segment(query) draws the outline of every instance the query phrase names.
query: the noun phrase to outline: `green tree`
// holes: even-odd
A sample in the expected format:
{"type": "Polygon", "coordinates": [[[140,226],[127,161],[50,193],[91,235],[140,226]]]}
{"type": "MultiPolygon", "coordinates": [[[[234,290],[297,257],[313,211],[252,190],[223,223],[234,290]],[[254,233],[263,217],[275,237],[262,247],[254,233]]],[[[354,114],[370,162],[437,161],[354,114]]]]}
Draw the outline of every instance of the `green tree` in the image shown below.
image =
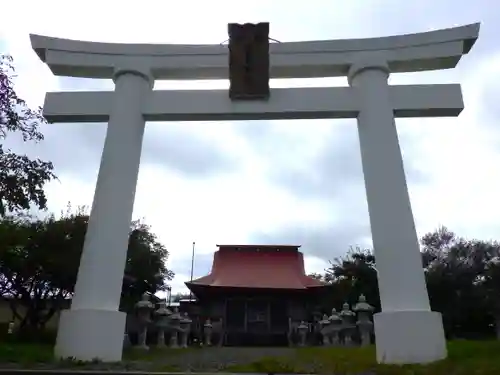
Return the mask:
{"type": "Polygon", "coordinates": [[[122,293],[121,308],[126,311],[130,311],[135,303],[139,300],[143,293],[148,292],[153,294],[159,291],[166,291],[168,287],[166,282],[173,279],[174,273],[166,268],[166,262],[169,254],[165,246],[159,242],[155,234],[151,231],[151,227],[140,221],[134,221],[131,226],[131,231],[129,239],[128,255],[122,293]]]}
{"type": "Polygon", "coordinates": [[[332,308],[339,309],[345,301],[352,306],[357,302],[361,294],[365,295],[369,303],[379,310],[380,306],[380,299],[378,289],[377,272],[375,266],[375,260],[370,250],[358,248],[350,248],[344,256],[336,258],[330,262],[330,265],[323,274],[315,273],[308,275],[316,279],[326,283],[330,286],[325,290],[320,307],[323,313],[329,313],[332,308]]]}
{"type": "Polygon", "coordinates": [[[325,275],[318,273],[310,273],[312,274],[308,274],[308,276],[319,281],[325,281],[325,275]]]}
{"type": "MultiPolygon", "coordinates": [[[[70,209],[57,219],[54,215],[39,219],[21,215],[9,216],[0,219],[0,296],[9,301],[13,314],[20,322],[21,328],[41,329],[56,312],[68,305],[74,287],[89,217],[81,209],[71,213],[70,209]]],[[[122,293],[122,308],[126,310],[131,308],[144,292],[155,292],[166,288],[165,282],[173,277],[173,273],[164,266],[168,255],[166,248],[160,243],[147,225],[135,221],[131,227],[128,255],[122,293]]]]}
{"type": "Polygon", "coordinates": [[[486,262],[483,285],[488,303],[491,309],[494,320],[495,330],[497,339],[500,340],[500,249],[497,243],[496,249],[492,253],[492,255],[486,262]]]}
{"type": "MultiPolygon", "coordinates": [[[[423,236],[421,240],[421,252],[431,306],[433,310],[441,312],[446,333],[450,337],[486,337],[493,334],[492,326],[496,326],[496,335],[500,339],[500,244],[495,241],[468,240],[460,237],[445,227],[441,227],[423,236]]],[[[332,284],[327,303],[333,307],[338,307],[344,300],[353,304],[360,294],[365,294],[369,303],[379,310],[380,306],[375,258],[370,250],[356,249],[351,248],[346,255],[330,262],[331,266],[326,270],[325,274],[316,276],[332,284]]]]}
{"type": "Polygon", "coordinates": [[[500,290],[500,278],[498,274],[498,266],[496,262],[500,255],[500,245],[493,241],[469,240],[459,237],[444,226],[435,231],[427,234],[422,239],[422,252],[430,301],[433,309],[442,313],[444,326],[448,336],[468,337],[479,336],[486,336],[492,333],[492,326],[495,320],[499,315],[498,297],[500,290]]]}
{"type": "Polygon", "coordinates": [[[20,134],[25,142],[31,141],[36,142],[43,140],[43,136],[39,129],[40,125],[46,123],[40,108],[33,110],[29,108],[25,101],[17,95],[13,85],[14,70],[12,57],[7,55],[0,55],[0,216],[4,216],[7,211],[16,211],[30,208],[31,204],[35,204],[39,209],[46,209],[47,200],[43,188],[46,183],[56,178],[53,172],[53,167],[52,163],[38,159],[31,159],[25,155],[21,155],[3,147],[3,142],[9,134],[15,133],[20,134]]]}
{"type": "Polygon", "coordinates": [[[344,301],[354,305],[361,294],[365,295],[368,302],[374,306],[378,312],[380,309],[380,298],[378,288],[377,272],[375,265],[375,258],[370,249],[362,249],[357,247],[355,248],[350,248],[345,256],[337,258],[330,262],[330,266],[326,271],[325,280],[338,285],[338,290],[341,294],[344,301]]]}

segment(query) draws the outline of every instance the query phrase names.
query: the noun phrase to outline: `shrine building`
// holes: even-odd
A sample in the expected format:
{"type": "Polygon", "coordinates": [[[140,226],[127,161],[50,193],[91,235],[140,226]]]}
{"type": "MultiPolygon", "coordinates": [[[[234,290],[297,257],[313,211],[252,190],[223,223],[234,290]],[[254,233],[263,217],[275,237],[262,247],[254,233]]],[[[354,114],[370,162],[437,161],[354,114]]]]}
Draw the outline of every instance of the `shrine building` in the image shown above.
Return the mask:
{"type": "Polygon", "coordinates": [[[305,321],[312,321],[312,314],[319,302],[326,294],[328,285],[305,274],[303,253],[299,252],[299,245],[217,245],[218,249],[214,254],[211,272],[206,276],[185,283],[196,298],[197,314],[202,319],[221,322],[223,333],[223,345],[284,345],[287,341],[287,336],[293,325],[305,321]]]}

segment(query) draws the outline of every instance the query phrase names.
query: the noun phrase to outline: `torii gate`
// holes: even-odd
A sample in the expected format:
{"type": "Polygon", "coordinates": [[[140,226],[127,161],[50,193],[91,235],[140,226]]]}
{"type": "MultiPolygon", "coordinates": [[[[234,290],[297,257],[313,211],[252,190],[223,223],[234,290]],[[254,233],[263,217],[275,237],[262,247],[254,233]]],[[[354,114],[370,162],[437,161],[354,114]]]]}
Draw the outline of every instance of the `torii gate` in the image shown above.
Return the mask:
{"type": "Polygon", "coordinates": [[[272,89],[268,101],[231,101],[226,90],[200,91],[152,91],[155,80],[228,79],[228,48],[220,45],[162,45],[94,43],[31,35],[32,47],[55,75],[77,77],[114,79],[115,92],[76,92],[46,93],[44,114],[49,122],[108,122],[108,126],[87,233],[71,308],[62,312],[55,351],[56,356],[89,360],[96,358],[106,361],[121,361],[126,314],[118,311],[144,131],[146,121],[202,121],[349,118],[357,118],[362,160],[382,309],[374,318],[378,362],[387,363],[423,363],[443,359],[447,354],[441,314],[431,311],[395,124],[395,117],[437,117],[458,116],[463,108],[460,84],[388,86],[389,73],[410,72],[454,68],[463,54],[468,53],[479,36],[479,23],[424,33],[376,38],[282,43],[270,45],[270,78],[304,78],[348,76],[349,87],[272,89]]]}

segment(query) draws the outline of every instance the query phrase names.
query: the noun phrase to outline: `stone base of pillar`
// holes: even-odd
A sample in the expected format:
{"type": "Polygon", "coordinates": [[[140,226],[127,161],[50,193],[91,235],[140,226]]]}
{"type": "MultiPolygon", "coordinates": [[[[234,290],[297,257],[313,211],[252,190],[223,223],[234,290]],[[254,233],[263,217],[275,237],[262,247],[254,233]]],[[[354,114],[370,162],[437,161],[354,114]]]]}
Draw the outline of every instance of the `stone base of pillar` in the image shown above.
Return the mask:
{"type": "Polygon", "coordinates": [[[447,354],[446,343],[442,321],[441,313],[422,310],[420,311],[402,311],[382,312],[374,315],[374,322],[377,359],[378,363],[395,364],[422,364],[432,362],[446,358],[447,354]]]}
{"type": "Polygon", "coordinates": [[[124,334],[126,319],[126,314],[119,311],[80,309],[74,310],[70,309],[62,311],[59,322],[55,351],[55,358],[73,358],[77,360],[90,361],[94,359],[98,359],[105,362],[110,362],[121,361],[122,357],[124,334]]]}

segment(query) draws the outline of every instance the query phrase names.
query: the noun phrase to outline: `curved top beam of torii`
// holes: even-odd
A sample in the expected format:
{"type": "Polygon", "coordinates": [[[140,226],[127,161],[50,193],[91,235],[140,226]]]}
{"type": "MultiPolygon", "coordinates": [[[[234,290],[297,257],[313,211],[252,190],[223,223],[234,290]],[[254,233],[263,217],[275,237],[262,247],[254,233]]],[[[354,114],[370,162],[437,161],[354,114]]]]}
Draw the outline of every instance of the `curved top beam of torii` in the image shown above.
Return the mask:
{"type": "MultiPolygon", "coordinates": [[[[277,43],[270,46],[270,78],[309,78],[343,76],[347,75],[349,67],[358,60],[375,58],[387,61],[391,72],[409,72],[454,68],[462,55],[468,53],[478,38],[480,23],[428,32],[376,38],[277,43]]],[[[42,36],[30,34],[32,47],[55,75],[92,78],[112,78],[115,68],[142,69],[149,70],[156,79],[228,79],[228,47],[221,45],[130,44],[88,42],[42,36]]]]}

